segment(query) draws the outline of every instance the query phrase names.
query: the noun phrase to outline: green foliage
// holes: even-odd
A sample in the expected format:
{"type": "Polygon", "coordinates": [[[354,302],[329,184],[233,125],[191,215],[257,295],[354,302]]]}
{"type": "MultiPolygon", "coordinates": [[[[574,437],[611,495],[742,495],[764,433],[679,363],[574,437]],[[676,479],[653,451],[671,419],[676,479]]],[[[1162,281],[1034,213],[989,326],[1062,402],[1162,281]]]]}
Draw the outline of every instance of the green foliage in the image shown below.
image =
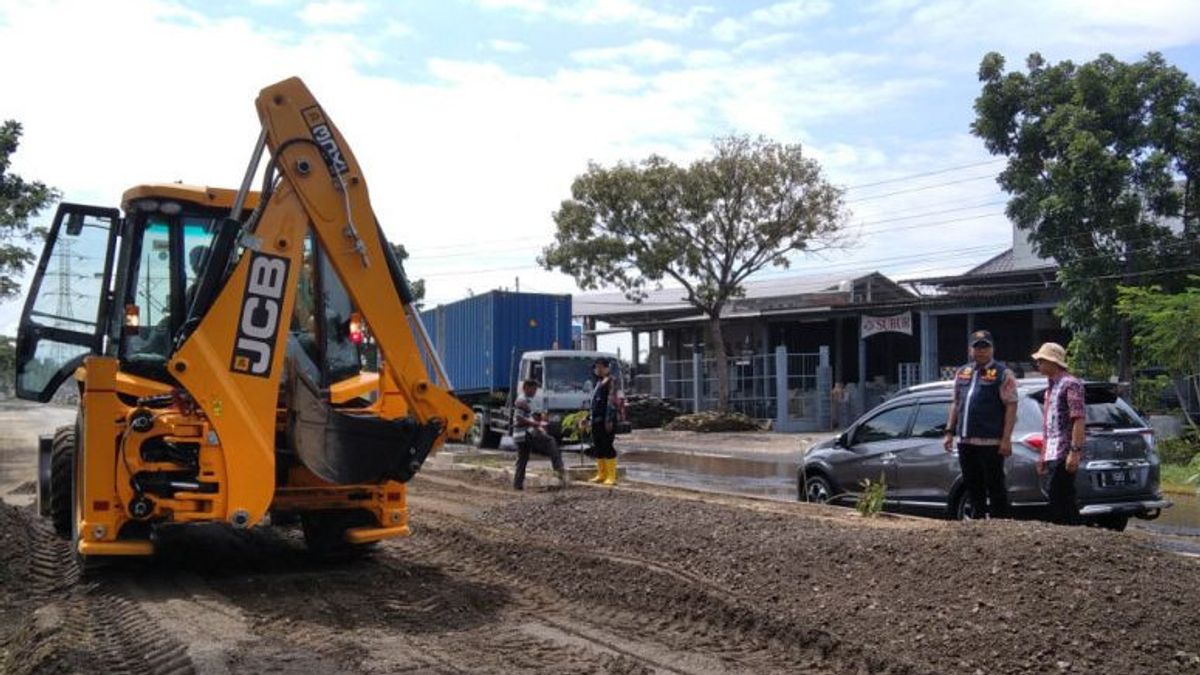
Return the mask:
{"type": "Polygon", "coordinates": [[[1163,402],[1164,394],[1173,386],[1170,377],[1166,375],[1158,375],[1156,376],[1144,376],[1135,378],[1132,391],[1132,403],[1137,410],[1152,414],[1169,412],[1163,402]]]}
{"type": "MultiPolygon", "coordinates": [[[[1200,276],[1191,275],[1190,286],[1179,292],[1171,293],[1156,285],[1148,287],[1118,287],[1117,313],[1130,320],[1139,357],[1147,363],[1165,368],[1176,381],[1187,376],[1200,373],[1200,305],[1200,276]]],[[[1188,415],[1188,422],[1197,430],[1197,422],[1188,415]]],[[[1193,386],[1200,385],[1200,380],[1192,378],[1193,386]]]]}
{"type": "Polygon", "coordinates": [[[1164,367],[1174,374],[1185,375],[1200,371],[1200,308],[1200,276],[1191,275],[1189,279],[1191,285],[1180,292],[1168,293],[1159,285],[1147,287],[1119,287],[1117,309],[1120,314],[1132,320],[1134,328],[1134,339],[1141,355],[1150,363],[1164,367]]]}
{"type": "MultiPolygon", "coordinates": [[[[423,306],[423,302],[426,292],[425,279],[411,280],[410,278],[409,282],[414,298],[414,305],[419,309],[423,306]]],[[[410,255],[403,244],[391,244],[398,261],[403,265],[410,255]]]]}
{"type": "Polygon", "coordinates": [[[1178,438],[1161,440],[1156,444],[1156,451],[1161,460],[1165,464],[1184,466],[1188,465],[1200,455],[1200,440],[1194,435],[1186,435],[1178,438]]]}
{"type": "MultiPolygon", "coordinates": [[[[727,357],[718,317],[728,301],[744,294],[743,283],[751,275],[769,266],[788,267],[794,254],[809,253],[844,244],[841,233],[845,218],[842,191],[825,181],[818,162],[804,155],[800,145],[784,145],[761,137],[733,136],[714,140],[713,154],[683,168],[656,154],[638,162],[605,167],[593,163],[572,184],[572,194],[553,215],[557,228],[554,242],[545,248],[538,261],[547,269],[557,269],[572,276],[583,290],[616,287],[634,302],[645,298],[649,289],[668,279],[684,287],[684,299],[710,319],[713,354],[722,361],[727,357]]],[[[728,407],[728,372],[718,367],[721,409],[728,407]]]]}
{"type": "Polygon", "coordinates": [[[564,442],[581,442],[586,435],[585,428],[590,414],[588,410],[580,410],[567,414],[562,418],[561,423],[563,438],[564,442]]]}
{"type": "Polygon", "coordinates": [[[864,479],[861,483],[862,493],[856,505],[858,512],[865,517],[874,517],[881,513],[885,501],[887,488],[886,479],[882,471],[879,480],[875,481],[864,479]]]}
{"type": "Polygon", "coordinates": [[[1081,65],[1066,61],[1049,66],[1038,53],[1027,58],[1026,72],[1005,73],[1003,56],[992,52],[983,58],[978,75],[984,87],[975,102],[976,117],[971,129],[992,153],[1009,157],[1007,166],[999,177],[999,183],[1011,196],[1006,212],[1017,225],[1027,231],[1038,253],[1059,261],[1064,299],[1058,311],[1075,336],[1071,351],[1090,374],[1099,373],[1113,363],[1121,347],[1116,287],[1121,282],[1137,285],[1154,282],[1176,289],[1200,253],[1196,219],[1200,200],[1200,93],[1187,75],[1153,52],[1135,63],[1124,63],[1107,54],[1081,65]],[[1168,218],[1182,218],[1184,232],[1176,233],[1167,224],[1168,218]]]}
{"type": "Polygon", "coordinates": [[[21,125],[12,119],[0,124],[0,301],[11,299],[21,291],[19,279],[25,268],[36,260],[36,255],[28,246],[40,240],[42,233],[41,229],[31,228],[29,222],[60,197],[58,191],[40,182],[27,182],[20,177],[9,172],[12,158],[18,147],[22,129],[21,125]]]}
{"type": "Polygon", "coordinates": [[[15,338],[8,336],[0,335],[0,392],[7,392],[11,391],[15,380],[15,338]]]}

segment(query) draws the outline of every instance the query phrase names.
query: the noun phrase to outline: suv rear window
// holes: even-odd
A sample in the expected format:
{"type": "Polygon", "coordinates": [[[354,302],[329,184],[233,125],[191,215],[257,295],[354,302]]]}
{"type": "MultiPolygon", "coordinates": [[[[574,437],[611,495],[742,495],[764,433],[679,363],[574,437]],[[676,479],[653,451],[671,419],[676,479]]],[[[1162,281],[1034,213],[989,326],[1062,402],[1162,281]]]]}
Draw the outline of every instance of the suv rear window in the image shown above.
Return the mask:
{"type": "MultiPolygon", "coordinates": [[[[1148,425],[1142,420],[1128,403],[1121,399],[1110,385],[1100,384],[1087,384],[1085,388],[1085,404],[1087,427],[1117,429],[1142,428],[1148,425]]],[[[1043,405],[1046,390],[1040,390],[1029,397],[1038,402],[1039,406],[1043,405]]]]}

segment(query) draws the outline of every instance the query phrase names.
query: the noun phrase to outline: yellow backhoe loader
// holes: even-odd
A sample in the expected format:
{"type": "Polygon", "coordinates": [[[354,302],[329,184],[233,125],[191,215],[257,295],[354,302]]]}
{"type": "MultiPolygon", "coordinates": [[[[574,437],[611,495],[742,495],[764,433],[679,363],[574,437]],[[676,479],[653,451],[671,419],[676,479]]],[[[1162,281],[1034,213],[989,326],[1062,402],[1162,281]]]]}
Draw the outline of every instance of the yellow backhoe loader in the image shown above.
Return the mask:
{"type": "Polygon", "coordinates": [[[309,548],[322,553],[350,553],[385,539],[409,534],[405,485],[443,441],[460,439],[473,422],[473,412],[458,402],[416,313],[409,283],[371,208],[365,177],[344,139],[304,84],[295,77],[265,88],[255,101],[262,128],[239,191],[169,184],[137,186],[125,192],[121,210],[63,203],[54,217],[23,313],[17,345],[17,394],[43,403],[62,390],[78,394],[78,420],[39,443],[39,506],[61,536],[70,538],[81,562],[152,554],[157,529],[184,523],[223,522],[236,528],[300,519],[309,548]],[[251,190],[265,151],[268,157],[259,193],[251,190]],[[364,340],[377,348],[378,359],[363,356],[364,340]]]}

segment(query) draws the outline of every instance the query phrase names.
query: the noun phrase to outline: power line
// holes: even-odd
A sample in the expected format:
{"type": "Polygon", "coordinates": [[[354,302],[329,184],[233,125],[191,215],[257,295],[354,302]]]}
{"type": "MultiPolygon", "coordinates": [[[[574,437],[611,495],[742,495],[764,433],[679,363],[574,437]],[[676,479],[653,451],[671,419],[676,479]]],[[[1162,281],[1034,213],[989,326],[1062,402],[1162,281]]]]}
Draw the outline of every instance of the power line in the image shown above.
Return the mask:
{"type": "Polygon", "coordinates": [[[849,200],[845,203],[850,204],[861,203],[898,195],[914,193],[946,187],[986,179],[994,179],[995,175],[987,175],[975,176],[923,186],[901,190],[849,200]]]}
{"type": "Polygon", "coordinates": [[[847,191],[911,180],[926,177],[944,174],[965,169],[980,167],[1007,161],[1007,158],[994,158],[994,159],[935,170],[913,174],[867,183],[849,186],[843,188],[847,191]]]}

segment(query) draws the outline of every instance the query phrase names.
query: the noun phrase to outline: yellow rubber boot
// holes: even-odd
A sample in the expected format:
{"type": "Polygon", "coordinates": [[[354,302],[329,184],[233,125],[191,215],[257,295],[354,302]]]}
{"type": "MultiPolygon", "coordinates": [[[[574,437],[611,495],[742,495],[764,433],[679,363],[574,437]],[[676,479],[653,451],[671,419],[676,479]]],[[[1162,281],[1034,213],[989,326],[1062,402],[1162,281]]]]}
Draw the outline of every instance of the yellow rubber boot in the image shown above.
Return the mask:
{"type": "Polygon", "coordinates": [[[588,482],[593,483],[600,483],[606,478],[606,460],[597,458],[596,463],[596,474],[592,477],[588,479],[588,482]]]}
{"type": "Polygon", "coordinates": [[[606,460],[606,474],[602,484],[608,486],[615,486],[617,483],[617,462],[616,458],[606,460]]]}

